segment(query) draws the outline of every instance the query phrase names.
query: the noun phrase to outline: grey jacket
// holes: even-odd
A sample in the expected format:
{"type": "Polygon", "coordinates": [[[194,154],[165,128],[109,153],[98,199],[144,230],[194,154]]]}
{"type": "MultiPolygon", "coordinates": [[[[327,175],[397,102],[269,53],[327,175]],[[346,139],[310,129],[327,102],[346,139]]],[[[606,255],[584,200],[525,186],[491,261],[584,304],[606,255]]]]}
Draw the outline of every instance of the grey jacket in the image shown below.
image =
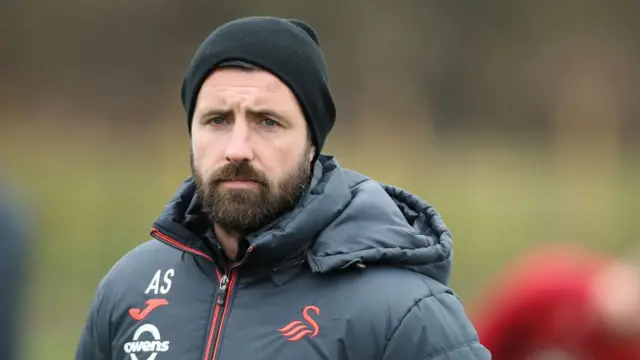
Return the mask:
{"type": "Polygon", "coordinates": [[[448,286],[452,257],[450,233],[436,211],[418,198],[400,189],[380,184],[360,174],[341,168],[333,158],[322,155],[316,165],[311,188],[294,210],[258,233],[247,238],[248,250],[240,263],[226,263],[217,244],[206,236],[209,226],[203,218],[193,181],[187,180],[153,225],[153,238],[129,252],[110,270],[98,287],[77,351],[76,360],[132,359],[229,360],[249,359],[310,360],[426,360],[491,359],[490,354],[480,343],[460,301],[448,286]]]}

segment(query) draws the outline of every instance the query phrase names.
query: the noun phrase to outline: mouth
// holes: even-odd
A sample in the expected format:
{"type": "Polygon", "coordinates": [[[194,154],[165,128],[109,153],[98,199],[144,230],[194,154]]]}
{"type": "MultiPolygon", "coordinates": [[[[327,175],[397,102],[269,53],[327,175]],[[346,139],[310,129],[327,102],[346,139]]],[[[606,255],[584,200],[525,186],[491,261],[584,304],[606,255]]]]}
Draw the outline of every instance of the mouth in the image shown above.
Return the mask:
{"type": "Polygon", "coordinates": [[[240,188],[246,188],[258,186],[259,184],[258,182],[251,180],[223,180],[219,183],[225,187],[240,188]]]}

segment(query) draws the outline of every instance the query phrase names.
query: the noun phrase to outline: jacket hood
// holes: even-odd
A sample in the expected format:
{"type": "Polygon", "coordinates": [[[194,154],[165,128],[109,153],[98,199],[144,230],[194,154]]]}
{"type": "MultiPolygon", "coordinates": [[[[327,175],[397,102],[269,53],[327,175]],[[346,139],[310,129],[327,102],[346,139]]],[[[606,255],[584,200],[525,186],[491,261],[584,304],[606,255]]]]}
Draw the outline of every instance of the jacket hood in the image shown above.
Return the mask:
{"type": "MultiPolygon", "coordinates": [[[[307,259],[313,271],[326,272],[356,264],[367,266],[376,264],[402,267],[406,267],[433,278],[448,286],[452,262],[452,241],[451,234],[438,212],[424,201],[407,191],[393,186],[382,184],[356,172],[341,168],[332,160],[324,166],[335,167],[336,173],[328,183],[336,182],[335,186],[345,187],[349,189],[348,194],[342,194],[347,200],[331,221],[318,236],[307,255],[307,259]]],[[[332,194],[337,197],[341,192],[332,193],[329,189],[323,196],[330,198],[332,194]]]]}
{"type": "MultiPolygon", "coordinates": [[[[410,268],[448,286],[452,261],[452,243],[451,234],[434,208],[414,195],[399,188],[379,183],[361,174],[341,167],[333,157],[321,154],[315,166],[311,188],[300,201],[296,208],[262,230],[247,237],[252,247],[252,260],[265,264],[275,264],[302,253],[313,272],[325,273],[353,266],[385,265],[410,268]]],[[[187,180],[155,223],[155,227],[195,248],[203,248],[197,244],[203,238],[194,235],[205,231],[198,201],[195,196],[195,187],[192,180],[187,180]]]]}

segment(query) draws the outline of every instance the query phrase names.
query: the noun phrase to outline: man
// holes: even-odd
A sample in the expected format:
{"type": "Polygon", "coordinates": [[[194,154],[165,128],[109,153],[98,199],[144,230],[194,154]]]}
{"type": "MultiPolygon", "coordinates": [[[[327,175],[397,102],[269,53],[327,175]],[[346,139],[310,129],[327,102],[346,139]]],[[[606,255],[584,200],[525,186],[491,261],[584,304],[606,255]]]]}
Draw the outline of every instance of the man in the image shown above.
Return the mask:
{"type": "Polygon", "coordinates": [[[476,309],[474,319],[482,342],[492,353],[494,360],[574,359],[589,360],[612,359],[640,359],[640,274],[637,263],[628,259],[610,259],[575,246],[561,245],[530,252],[513,267],[509,268],[499,280],[488,289],[489,296],[482,300],[481,306],[476,309]]]}
{"type": "Polygon", "coordinates": [[[357,173],[341,168],[334,159],[320,152],[335,119],[334,103],[327,82],[326,66],[315,31],[302,21],[253,16],[233,21],[213,31],[195,54],[182,84],[182,98],[190,128],[193,176],[183,184],[153,226],[152,235],[157,241],[146,242],[122,258],[100,284],[75,359],[179,359],[183,360],[268,359],[354,359],[415,360],[490,359],[488,351],[481,346],[461,304],[448,285],[452,254],[450,233],[434,209],[408,192],[378,183],[357,173]]]}
{"type": "Polygon", "coordinates": [[[27,256],[29,231],[24,221],[24,215],[18,210],[16,197],[10,195],[13,191],[0,175],[0,245],[2,249],[0,253],[0,294],[0,359],[14,360],[19,359],[20,338],[21,328],[19,320],[26,289],[27,256]]]}

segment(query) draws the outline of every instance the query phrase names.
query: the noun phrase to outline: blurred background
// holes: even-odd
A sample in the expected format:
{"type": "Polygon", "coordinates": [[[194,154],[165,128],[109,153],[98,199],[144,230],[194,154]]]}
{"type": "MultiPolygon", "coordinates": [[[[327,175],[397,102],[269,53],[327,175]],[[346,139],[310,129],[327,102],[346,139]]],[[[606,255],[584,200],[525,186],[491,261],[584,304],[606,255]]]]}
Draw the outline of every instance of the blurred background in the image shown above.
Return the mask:
{"type": "Polygon", "coordinates": [[[153,1],[3,0],[0,15],[0,169],[19,192],[34,233],[29,261],[29,281],[21,315],[26,359],[71,359],[97,283],[114,263],[131,248],[149,239],[150,226],[182,181],[190,175],[186,120],[179,98],[180,81],[197,46],[216,27],[239,16],[272,15],[304,19],[317,29],[325,53],[339,117],[325,149],[345,166],[414,192],[436,207],[453,233],[455,257],[452,287],[470,307],[482,289],[509,262],[533,247],[560,241],[576,243],[607,255],[621,253],[640,238],[637,217],[639,213],[640,147],[640,66],[640,1],[427,1],[331,0],[311,2],[284,0],[266,2],[157,0],[153,1]]]}

